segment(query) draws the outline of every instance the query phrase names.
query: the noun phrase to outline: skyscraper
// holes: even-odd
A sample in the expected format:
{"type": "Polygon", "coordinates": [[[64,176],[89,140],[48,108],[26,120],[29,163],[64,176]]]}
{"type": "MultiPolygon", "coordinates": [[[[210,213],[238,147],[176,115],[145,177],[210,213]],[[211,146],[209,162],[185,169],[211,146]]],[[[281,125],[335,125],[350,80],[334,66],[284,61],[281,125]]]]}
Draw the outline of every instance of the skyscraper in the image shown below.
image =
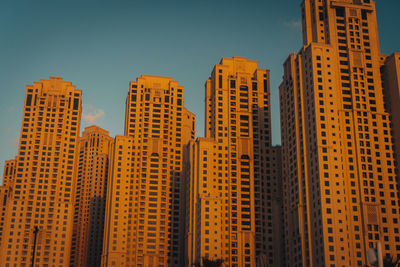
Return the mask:
{"type": "Polygon", "coordinates": [[[109,170],[109,161],[110,151],[112,148],[113,140],[107,131],[96,126],[86,127],[78,141],[77,149],[78,157],[76,161],[76,178],[74,228],[72,245],[71,262],[71,266],[99,266],[101,262],[101,258],[104,230],[106,192],[109,170]]]}
{"type": "Polygon", "coordinates": [[[255,266],[257,257],[272,251],[272,220],[266,216],[267,211],[272,214],[271,201],[266,200],[271,197],[271,149],[269,71],[257,68],[257,62],[238,57],[221,59],[220,64],[215,65],[210,78],[206,82],[205,108],[206,112],[205,131],[205,138],[199,138],[189,145],[185,165],[187,169],[186,196],[186,265],[189,266],[206,258],[214,260],[223,259],[226,266],[255,266]]]}
{"type": "Polygon", "coordinates": [[[399,210],[398,185],[396,181],[390,114],[385,109],[380,68],[384,58],[380,53],[374,0],[304,0],[301,7],[303,28],[303,47],[298,54],[291,54],[284,64],[284,75],[280,91],[284,196],[285,258],[290,266],[363,266],[367,264],[366,252],[380,241],[385,255],[400,256],[399,210]]]}
{"type": "Polygon", "coordinates": [[[51,76],[49,80],[41,80],[27,87],[18,152],[15,165],[15,174],[7,205],[0,252],[0,266],[29,266],[32,261],[32,252],[35,247],[35,264],[42,266],[69,266],[74,209],[73,203],[75,155],[80,124],[81,108],[81,91],[77,89],[70,83],[56,77],[51,76]],[[34,227],[38,227],[36,247],[34,243],[34,227]]]}
{"type": "Polygon", "coordinates": [[[0,248],[1,248],[3,229],[4,231],[4,224],[6,217],[6,210],[7,206],[10,202],[9,197],[12,193],[12,185],[14,180],[15,174],[15,165],[16,161],[14,158],[13,160],[9,160],[5,161],[5,164],[3,174],[3,179],[2,184],[0,187],[0,248]]]}
{"type": "Polygon", "coordinates": [[[184,108],[183,87],[171,78],[143,75],[135,81],[131,82],[126,104],[125,136],[116,136],[110,172],[111,176],[107,191],[107,198],[105,232],[102,261],[102,266],[182,266],[183,258],[183,232],[184,215],[182,207],[183,203],[183,183],[182,156],[183,146],[194,138],[194,115],[184,108]]]}

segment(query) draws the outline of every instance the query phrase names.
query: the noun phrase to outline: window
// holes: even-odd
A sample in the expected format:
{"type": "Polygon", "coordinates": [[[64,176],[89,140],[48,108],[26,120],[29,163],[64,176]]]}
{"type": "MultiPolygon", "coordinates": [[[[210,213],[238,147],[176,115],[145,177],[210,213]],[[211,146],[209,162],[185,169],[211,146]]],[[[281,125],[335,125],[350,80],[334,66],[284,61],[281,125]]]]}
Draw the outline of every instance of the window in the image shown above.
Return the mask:
{"type": "Polygon", "coordinates": [[[79,106],[79,99],[77,98],[74,99],[73,108],[74,110],[78,110],[79,106]]]}

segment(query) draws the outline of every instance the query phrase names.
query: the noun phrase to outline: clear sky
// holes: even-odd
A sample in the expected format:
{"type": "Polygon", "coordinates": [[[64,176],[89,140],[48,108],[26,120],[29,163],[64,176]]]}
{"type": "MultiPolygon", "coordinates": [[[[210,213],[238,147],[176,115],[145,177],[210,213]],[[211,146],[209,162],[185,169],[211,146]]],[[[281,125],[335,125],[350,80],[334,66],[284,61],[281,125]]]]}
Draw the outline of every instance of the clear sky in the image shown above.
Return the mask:
{"type": "MultiPolygon", "coordinates": [[[[17,153],[17,144],[21,126],[22,112],[26,85],[51,76],[60,76],[83,90],[83,113],[81,131],[87,126],[95,124],[109,131],[111,136],[123,134],[125,103],[129,82],[142,74],[170,76],[185,86],[185,106],[197,115],[197,136],[204,136],[204,84],[214,66],[223,57],[240,56],[259,61],[259,67],[271,69],[272,128],[274,145],[280,143],[279,105],[278,90],[282,75],[282,64],[291,52],[297,52],[301,47],[300,0],[167,0],[108,0],[84,1],[68,0],[63,1],[27,0],[0,0],[0,103],[2,110],[0,114],[0,178],[5,160],[13,158],[17,153]]],[[[387,54],[400,49],[400,0],[377,0],[377,6],[381,51],[387,54]]]]}

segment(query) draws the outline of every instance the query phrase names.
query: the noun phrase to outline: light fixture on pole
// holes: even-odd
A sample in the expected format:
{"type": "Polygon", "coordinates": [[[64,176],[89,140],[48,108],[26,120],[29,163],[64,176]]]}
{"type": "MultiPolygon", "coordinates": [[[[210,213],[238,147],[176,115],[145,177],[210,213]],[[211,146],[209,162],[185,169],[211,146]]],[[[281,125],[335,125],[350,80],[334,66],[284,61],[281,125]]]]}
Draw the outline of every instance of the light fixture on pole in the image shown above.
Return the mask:
{"type": "Polygon", "coordinates": [[[367,256],[369,264],[376,265],[374,266],[380,267],[384,267],[383,263],[382,250],[381,244],[379,240],[377,243],[377,247],[376,248],[372,248],[367,251],[367,256]]]}

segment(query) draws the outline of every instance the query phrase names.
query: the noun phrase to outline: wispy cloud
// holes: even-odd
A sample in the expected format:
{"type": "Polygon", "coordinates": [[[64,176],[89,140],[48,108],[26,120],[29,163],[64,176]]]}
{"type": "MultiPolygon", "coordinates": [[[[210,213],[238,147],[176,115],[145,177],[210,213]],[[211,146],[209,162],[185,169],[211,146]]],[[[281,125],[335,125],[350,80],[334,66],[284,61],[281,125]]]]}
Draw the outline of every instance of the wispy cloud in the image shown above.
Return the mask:
{"type": "Polygon", "coordinates": [[[302,24],[301,20],[296,20],[292,21],[286,21],[285,20],[284,25],[292,29],[298,30],[301,29],[302,25],[302,24]]]}
{"type": "Polygon", "coordinates": [[[83,113],[82,118],[85,122],[89,124],[93,124],[97,122],[99,119],[105,115],[104,111],[101,109],[96,109],[94,106],[90,105],[84,105],[83,109],[83,113]]]}

